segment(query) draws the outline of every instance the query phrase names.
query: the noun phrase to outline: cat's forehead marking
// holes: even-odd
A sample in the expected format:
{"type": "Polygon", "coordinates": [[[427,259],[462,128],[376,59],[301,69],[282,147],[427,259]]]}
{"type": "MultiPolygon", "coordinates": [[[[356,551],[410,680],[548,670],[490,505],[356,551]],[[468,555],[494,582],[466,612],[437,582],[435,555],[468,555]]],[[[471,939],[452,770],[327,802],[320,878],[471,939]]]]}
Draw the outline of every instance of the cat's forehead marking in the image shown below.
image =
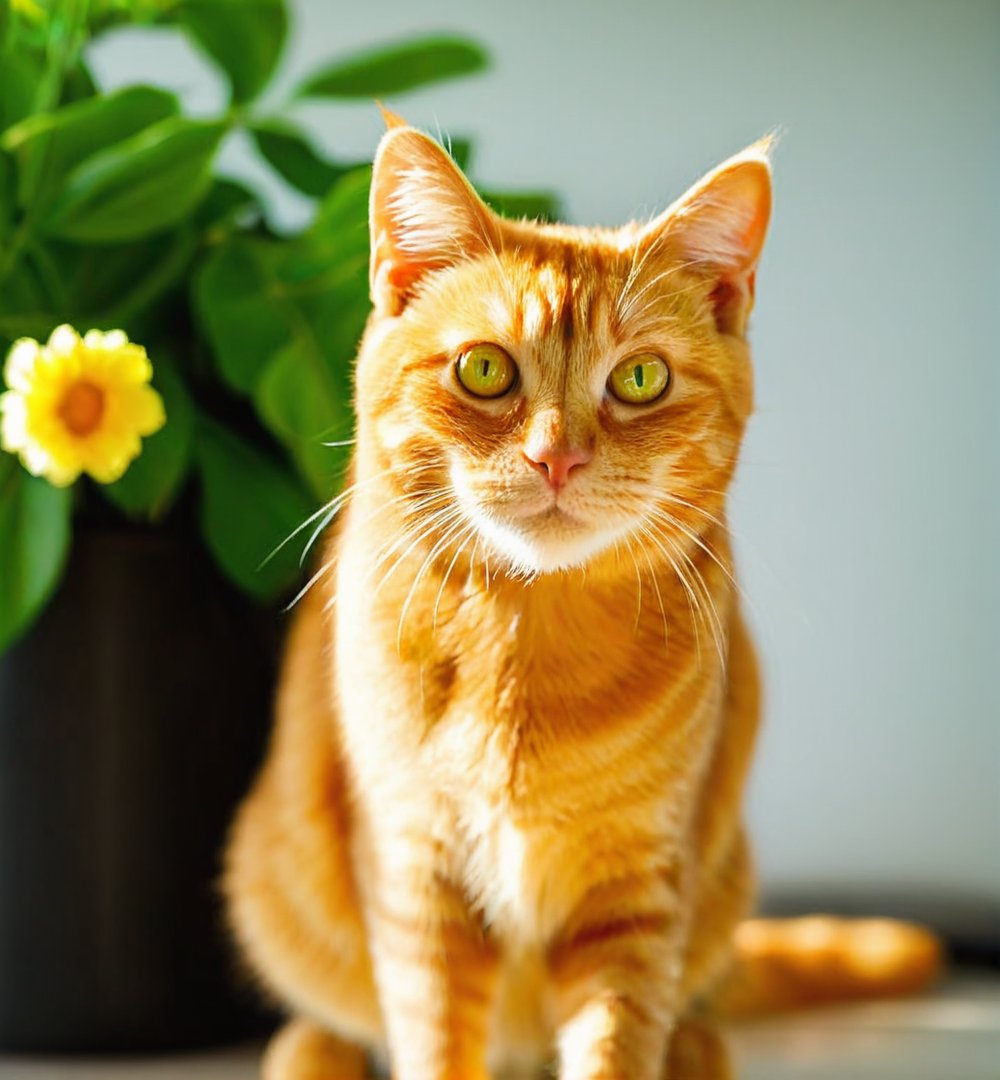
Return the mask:
{"type": "Polygon", "coordinates": [[[546,263],[538,267],[533,274],[532,282],[533,290],[546,305],[551,316],[560,306],[568,285],[568,278],[563,268],[555,266],[551,263],[546,263]]]}
{"type": "Polygon", "coordinates": [[[453,319],[440,322],[435,330],[442,352],[455,353],[472,339],[495,340],[516,352],[522,349],[537,350],[537,358],[550,373],[570,367],[585,371],[596,356],[603,355],[614,346],[615,328],[612,324],[613,293],[620,275],[619,257],[605,251],[575,249],[572,245],[550,244],[508,250],[498,258],[484,260],[479,269],[480,289],[455,308],[453,319]]]}
{"type": "Polygon", "coordinates": [[[521,304],[522,326],[522,333],[525,337],[530,339],[542,337],[546,332],[548,312],[541,295],[532,289],[525,291],[521,304]]]}
{"type": "Polygon", "coordinates": [[[587,325],[590,318],[591,296],[585,286],[585,275],[569,250],[550,254],[543,259],[537,259],[528,274],[523,297],[524,335],[534,337],[559,336],[566,345],[570,344],[576,335],[578,317],[587,325]]]}
{"type": "Polygon", "coordinates": [[[487,296],[485,303],[487,318],[505,335],[509,337],[513,336],[514,328],[514,313],[511,308],[510,299],[505,293],[493,293],[487,296]]]}

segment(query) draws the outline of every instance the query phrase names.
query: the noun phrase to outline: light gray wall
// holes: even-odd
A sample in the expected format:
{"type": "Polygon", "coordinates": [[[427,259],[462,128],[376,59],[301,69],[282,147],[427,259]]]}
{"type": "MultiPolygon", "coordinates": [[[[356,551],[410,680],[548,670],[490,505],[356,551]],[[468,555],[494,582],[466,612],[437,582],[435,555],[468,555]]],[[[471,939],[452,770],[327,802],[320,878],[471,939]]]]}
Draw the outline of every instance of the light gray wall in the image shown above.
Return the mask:
{"type": "MultiPolygon", "coordinates": [[[[928,887],[1000,896],[1000,538],[997,311],[1000,234],[1000,4],[961,2],[665,2],[384,0],[363,5],[299,0],[300,18],[282,84],[335,52],[431,29],[468,31],[489,45],[496,61],[491,74],[393,102],[414,124],[478,136],[475,174],[491,185],[552,186],[563,193],[570,220],[613,224],[664,206],[704,170],[773,127],[784,133],[776,158],[776,216],[759,283],[754,337],[759,400],[736,493],[735,519],[743,574],[766,663],[769,709],[749,806],[761,869],[768,885],[928,887]]],[[[172,67],[170,79],[198,106],[217,100],[218,87],[187,54],[155,37],[100,49],[98,65],[110,82],[172,67]]],[[[381,129],[373,108],[313,106],[299,110],[331,151],[370,154],[381,129]]],[[[303,207],[283,194],[282,219],[297,221],[303,207]]]]}

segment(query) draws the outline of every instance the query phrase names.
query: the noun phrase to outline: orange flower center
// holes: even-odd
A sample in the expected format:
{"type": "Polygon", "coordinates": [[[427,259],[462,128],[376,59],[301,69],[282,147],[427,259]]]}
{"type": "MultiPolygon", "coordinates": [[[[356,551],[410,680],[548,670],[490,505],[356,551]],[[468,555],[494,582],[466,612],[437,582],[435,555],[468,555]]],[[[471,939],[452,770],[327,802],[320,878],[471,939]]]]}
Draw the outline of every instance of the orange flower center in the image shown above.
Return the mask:
{"type": "Polygon", "coordinates": [[[90,434],[100,423],[105,407],[105,395],[102,389],[90,382],[82,380],[72,384],[63,397],[58,410],[59,415],[69,430],[76,436],[85,436],[90,434]]]}

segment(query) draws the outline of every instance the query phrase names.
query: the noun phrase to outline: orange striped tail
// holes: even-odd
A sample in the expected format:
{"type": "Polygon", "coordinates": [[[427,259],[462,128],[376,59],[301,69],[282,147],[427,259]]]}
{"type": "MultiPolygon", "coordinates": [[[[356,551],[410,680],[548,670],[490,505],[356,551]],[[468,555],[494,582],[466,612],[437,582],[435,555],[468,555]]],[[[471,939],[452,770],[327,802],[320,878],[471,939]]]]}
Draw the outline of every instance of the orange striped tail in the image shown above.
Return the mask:
{"type": "Polygon", "coordinates": [[[826,916],[813,916],[800,918],[747,920],[738,927],[735,938],[736,956],[735,968],[716,999],[717,1008],[728,1017],[745,1017],[788,1011],[823,1004],[908,995],[924,989],[939,975],[944,960],[941,941],[921,926],[887,919],[843,919],[826,916]]]}

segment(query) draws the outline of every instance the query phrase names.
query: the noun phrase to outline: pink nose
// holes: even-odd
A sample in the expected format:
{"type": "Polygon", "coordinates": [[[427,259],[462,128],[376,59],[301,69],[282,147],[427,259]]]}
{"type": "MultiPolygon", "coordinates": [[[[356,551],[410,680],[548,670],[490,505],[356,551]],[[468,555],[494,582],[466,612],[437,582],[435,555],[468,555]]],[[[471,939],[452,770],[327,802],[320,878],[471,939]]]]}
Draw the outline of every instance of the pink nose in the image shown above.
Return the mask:
{"type": "Polygon", "coordinates": [[[525,461],[543,475],[554,490],[558,490],[565,486],[573,470],[584,465],[591,460],[592,454],[584,449],[569,449],[553,447],[546,447],[538,451],[524,452],[525,461]]]}

